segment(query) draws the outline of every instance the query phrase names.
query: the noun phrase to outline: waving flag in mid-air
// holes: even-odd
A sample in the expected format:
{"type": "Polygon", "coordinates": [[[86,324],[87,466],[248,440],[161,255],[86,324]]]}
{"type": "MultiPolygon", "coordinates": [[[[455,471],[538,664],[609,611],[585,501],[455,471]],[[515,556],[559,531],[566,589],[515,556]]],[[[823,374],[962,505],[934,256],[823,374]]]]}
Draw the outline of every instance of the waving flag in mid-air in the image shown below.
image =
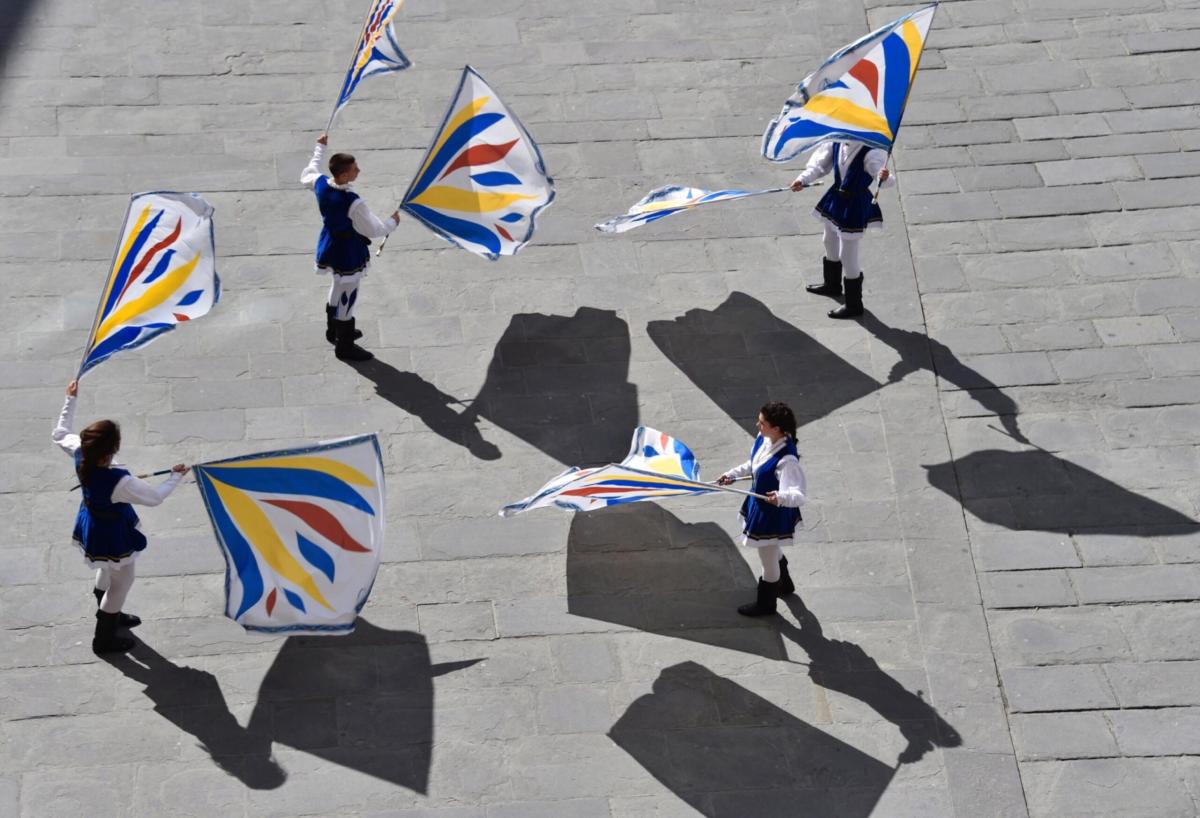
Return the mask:
{"type": "Polygon", "coordinates": [[[411,62],[400,49],[393,27],[393,20],[405,0],[373,0],[356,46],[353,58],[329,121],[330,126],[338,112],[347,104],[358,85],[365,78],[379,74],[403,70],[411,66],[411,62]]]}
{"type": "Polygon", "coordinates": [[[531,496],[500,509],[500,516],[508,517],[531,509],[552,506],[579,511],[587,511],[614,505],[680,495],[697,495],[729,490],[699,480],[699,465],[690,449],[680,441],[664,433],[645,427],[640,427],[635,430],[628,455],[621,463],[582,469],[574,466],[553,479],[531,496]]]}
{"type": "Polygon", "coordinates": [[[935,3],[887,24],[834,54],[820,67],[801,82],[776,119],[769,124],[763,137],[762,155],[771,161],[785,162],[827,140],[851,140],[890,151],[896,137],[937,5],[935,3]]]}
{"type": "Polygon", "coordinates": [[[206,314],[220,298],[220,283],[215,270],[215,246],[211,205],[196,193],[152,192],[132,195],[110,272],[104,287],[78,374],[80,376],[118,352],[143,345],[180,323],[206,314]]]}
{"type": "Polygon", "coordinates": [[[555,193],[552,180],[546,173],[540,150],[519,120],[473,68],[466,66],[449,110],[400,206],[447,240],[471,252],[496,260],[501,255],[515,255],[533,236],[536,215],[553,201],[555,193]]]}
{"type": "Polygon", "coordinates": [[[351,633],[358,613],[367,601],[380,561],[384,529],[384,477],[379,445],[375,435],[364,435],[297,449],[244,456],[195,466],[197,482],[226,562],[226,614],[250,631],[285,633],[351,633]]]}
{"type": "Polygon", "coordinates": [[[775,188],[760,190],[725,190],[711,191],[679,185],[671,185],[655,189],[629,209],[625,214],[595,225],[596,230],[606,233],[621,233],[680,212],[705,204],[786,191],[790,188],[775,188]]]}

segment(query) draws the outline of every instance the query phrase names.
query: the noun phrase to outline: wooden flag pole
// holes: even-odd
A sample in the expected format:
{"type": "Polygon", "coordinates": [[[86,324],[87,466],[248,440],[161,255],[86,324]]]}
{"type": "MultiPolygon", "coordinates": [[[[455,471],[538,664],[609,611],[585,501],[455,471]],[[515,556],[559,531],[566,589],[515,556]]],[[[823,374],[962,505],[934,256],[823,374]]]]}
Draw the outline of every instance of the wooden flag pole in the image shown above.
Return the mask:
{"type": "MultiPolygon", "coordinates": [[[[153,472],[136,475],[137,478],[142,479],[149,477],[159,476],[173,472],[174,468],[169,468],[153,472]]],[[[70,489],[70,492],[81,488],[81,484],[77,484],[70,489]]]]}

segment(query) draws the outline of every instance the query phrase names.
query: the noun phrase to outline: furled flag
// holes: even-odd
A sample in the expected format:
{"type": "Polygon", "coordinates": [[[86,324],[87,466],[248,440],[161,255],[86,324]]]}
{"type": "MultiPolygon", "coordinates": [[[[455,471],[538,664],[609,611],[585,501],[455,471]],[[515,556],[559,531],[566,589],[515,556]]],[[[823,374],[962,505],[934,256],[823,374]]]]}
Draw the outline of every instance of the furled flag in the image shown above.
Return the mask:
{"type": "Polygon", "coordinates": [[[653,190],[628,210],[625,214],[595,225],[596,230],[606,233],[621,233],[697,206],[710,203],[785,191],[790,188],[775,188],[751,191],[739,190],[725,190],[711,191],[678,185],[670,185],[653,190]]]}
{"type": "Polygon", "coordinates": [[[411,62],[400,49],[392,24],[404,0],[373,0],[356,46],[353,58],[329,121],[330,126],[340,110],[347,104],[358,85],[365,78],[379,74],[403,70],[411,66],[411,62]]]}
{"type": "Polygon", "coordinates": [[[851,140],[890,151],[895,140],[936,8],[935,3],[887,24],[834,54],[820,67],[801,82],[780,113],[768,126],[763,136],[762,155],[771,161],[785,162],[827,140],[851,140]]]}
{"type": "Polygon", "coordinates": [[[296,449],[244,456],[195,466],[197,482],[226,562],[226,615],[251,631],[296,634],[348,633],[353,630],[356,617],[367,601],[380,561],[384,529],[384,477],[379,445],[375,435],[363,435],[296,449]]]}
{"type": "Polygon", "coordinates": [[[132,195],[110,272],[102,293],[78,375],[82,375],[119,351],[139,347],[184,321],[205,315],[220,298],[220,282],[215,270],[215,245],[212,220],[213,207],[196,193],[152,192],[132,195]]]}
{"type": "Polygon", "coordinates": [[[467,250],[494,260],[503,255],[514,255],[532,238],[537,214],[552,202],[555,194],[552,180],[546,173],[540,149],[521,123],[473,68],[466,66],[449,110],[400,206],[442,237],[467,250]]]}
{"type": "Polygon", "coordinates": [[[676,438],[646,427],[638,427],[634,432],[629,453],[621,463],[583,469],[574,466],[553,479],[531,496],[500,509],[500,516],[507,517],[536,508],[555,506],[576,511],[585,511],[626,503],[672,496],[705,494],[723,490],[711,484],[699,482],[699,465],[690,449],[676,438]]]}

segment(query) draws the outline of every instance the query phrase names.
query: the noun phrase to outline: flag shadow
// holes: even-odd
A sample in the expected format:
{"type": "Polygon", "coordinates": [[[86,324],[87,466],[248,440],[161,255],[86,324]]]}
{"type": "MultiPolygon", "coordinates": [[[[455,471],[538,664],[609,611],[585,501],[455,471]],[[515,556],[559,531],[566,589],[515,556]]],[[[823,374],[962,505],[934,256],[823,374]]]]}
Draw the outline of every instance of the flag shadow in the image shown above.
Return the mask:
{"type": "Polygon", "coordinates": [[[574,514],[568,538],[566,575],[569,613],[661,635],[756,654],[772,659],[785,659],[782,639],[776,630],[738,615],[735,608],[753,597],[757,578],[737,551],[738,547],[716,523],[685,523],[655,503],[642,502],[574,514]]]}
{"type": "Polygon", "coordinates": [[[786,816],[790,818],[868,818],[897,770],[788,713],[763,698],[691,661],[664,668],[650,692],[633,702],[607,735],[628,753],[655,778],[704,816],[715,818],[786,816]]]}
{"type": "Polygon", "coordinates": [[[6,70],[9,66],[13,51],[19,44],[21,34],[24,29],[27,19],[35,7],[39,4],[39,0],[6,0],[4,7],[4,18],[0,25],[0,76],[7,76],[6,70]]]}
{"type": "Polygon", "coordinates": [[[460,413],[451,408],[452,404],[464,405],[454,397],[442,392],[434,385],[412,372],[401,371],[379,359],[375,358],[364,362],[350,362],[350,366],[374,383],[378,395],[403,410],[417,417],[432,431],[449,441],[465,447],[480,460],[497,460],[503,455],[496,445],[484,439],[476,424],[476,418],[466,413],[460,413]]]}
{"type": "Polygon", "coordinates": [[[107,656],[105,660],[145,687],[158,713],[200,741],[218,767],[253,789],[276,789],[286,781],[287,773],[270,754],[273,744],[282,744],[421,793],[427,793],[433,736],[433,678],[471,665],[480,660],[432,665],[426,640],[417,632],[383,630],[360,618],[354,634],[338,637],[288,637],[262,681],[248,725],[242,728],[227,706],[215,677],[206,671],[177,666],[141,642],[129,656],[107,656]]]}
{"type": "Polygon", "coordinates": [[[482,416],[568,466],[608,461],[627,452],[630,432],[638,425],[637,387],[628,381],[631,347],[628,326],[614,311],[583,307],[572,316],[516,314],[496,345],[481,391],[462,416],[471,423],[482,416]]]}
{"type": "Polygon", "coordinates": [[[694,309],[670,321],[651,321],[646,330],[659,349],[706,395],[750,434],[754,434],[758,409],[769,400],[784,400],[792,407],[801,425],[822,417],[877,390],[882,385],[834,353],[811,336],[773,314],[766,305],[743,292],[734,292],[714,310],[694,309]]]}
{"type": "Polygon", "coordinates": [[[1164,536],[1193,533],[1197,530],[1197,521],[1163,504],[1135,493],[1093,472],[1043,450],[1008,451],[983,449],[944,463],[925,466],[930,484],[962,503],[965,509],[984,522],[1015,530],[1031,530],[1064,533],[1116,534],[1130,536],[1164,536]]]}

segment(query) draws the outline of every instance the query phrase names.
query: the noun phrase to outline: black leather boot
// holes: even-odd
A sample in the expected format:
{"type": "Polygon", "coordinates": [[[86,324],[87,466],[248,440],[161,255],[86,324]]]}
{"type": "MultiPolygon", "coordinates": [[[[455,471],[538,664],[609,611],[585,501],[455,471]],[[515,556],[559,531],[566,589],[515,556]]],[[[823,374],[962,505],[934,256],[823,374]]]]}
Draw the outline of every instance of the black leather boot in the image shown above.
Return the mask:
{"type": "Polygon", "coordinates": [[[92,645],[93,653],[125,653],[134,647],[136,641],[131,638],[117,635],[119,613],[108,613],[101,610],[96,613],[97,621],[92,645]]]}
{"type": "Polygon", "coordinates": [[[832,297],[839,297],[842,293],[842,261],[833,261],[823,258],[823,284],[809,285],[804,288],[810,293],[832,297]]]}
{"type": "MultiPolygon", "coordinates": [[[[140,618],[135,615],[120,612],[118,615],[118,623],[120,627],[129,628],[134,628],[141,624],[140,618]]],[[[94,588],[93,592],[97,602],[98,607],[101,603],[105,592],[98,588],[94,588]]]]}
{"type": "Polygon", "coordinates": [[[857,279],[844,279],[845,298],[842,306],[830,311],[828,314],[830,318],[843,319],[859,317],[864,313],[862,294],[864,277],[860,275],[857,279]]]}
{"type": "Polygon", "coordinates": [[[786,556],[782,556],[779,561],[780,571],[780,579],[777,584],[778,586],[778,596],[781,598],[795,593],[795,587],[788,571],[786,556]]]}
{"type": "MultiPolygon", "coordinates": [[[[326,306],[327,323],[325,336],[327,341],[332,344],[336,343],[336,307],[328,304],[326,306]]],[[[353,340],[357,340],[362,337],[362,332],[355,329],[353,340]]]]}
{"type": "Polygon", "coordinates": [[[356,337],[355,319],[351,318],[343,321],[334,321],[336,334],[335,354],[337,358],[341,360],[359,362],[369,360],[374,357],[372,353],[358,346],[355,342],[356,337]]]}
{"type": "Polygon", "coordinates": [[[757,588],[757,596],[755,602],[746,604],[738,607],[738,613],[746,616],[755,617],[768,615],[776,613],[776,603],[779,582],[770,583],[760,578],[757,588]]]}

